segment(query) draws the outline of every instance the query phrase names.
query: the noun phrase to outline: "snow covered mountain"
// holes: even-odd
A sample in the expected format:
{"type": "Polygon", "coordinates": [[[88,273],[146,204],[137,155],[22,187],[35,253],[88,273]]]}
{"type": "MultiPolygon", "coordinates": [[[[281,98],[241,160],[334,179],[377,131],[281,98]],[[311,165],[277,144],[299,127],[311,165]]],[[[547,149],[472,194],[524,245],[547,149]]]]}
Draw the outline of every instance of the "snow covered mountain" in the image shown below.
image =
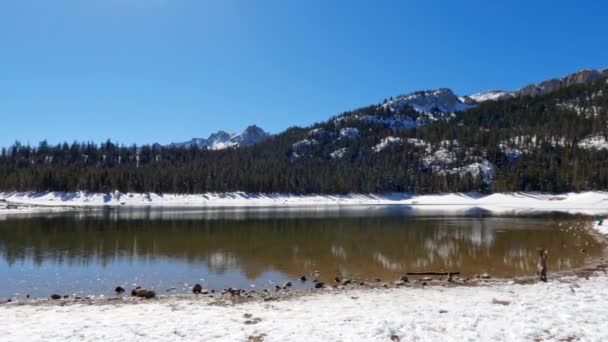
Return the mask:
{"type": "Polygon", "coordinates": [[[407,106],[409,106],[420,113],[438,112],[445,113],[450,113],[468,109],[476,105],[476,101],[466,97],[459,97],[453,93],[452,89],[444,88],[436,90],[420,91],[400,96],[388,101],[382,105],[384,108],[388,108],[393,111],[397,111],[407,106]]]}
{"type": "Polygon", "coordinates": [[[231,147],[249,146],[260,142],[270,137],[270,133],[266,132],[261,128],[255,125],[252,125],[248,127],[240,134],[224,131],[219,131],[210,135],[208,138],[194,138],[186,142],[176,143],[172,143],[171,146],[184,147],[195,146],[212,150],[219,150],[231,147]]]}
{"type": "MultiPolygon", "coordinates": [[[[449,118],[453,113],[470,109],[486,101],[494,101],[522,96],[537,96],[547,94],[569,86],[587,83],[608,77],[608,69],[584,69],[560,78],[549,79],[537,84],[531,84],[514,91],[490,90],[466,96],[459,96],[450,89],[444,88],[433,90],[418,91],[391,98],[375,108],[375,112],[366,114],[360,113],[342,115],[335,118],[334,123],[345,132],[353,130],[347,126],[357,121],[374,122],[386,126],[394,130],[419,127],[437,120],[449,118]],[[411,114],[412,109],[419,114],[411,114]],[[409,114],[407,111],[403,112],[404,109],[410,109],[409,114]]],[[[195,138],[185,142],[171,144],[175,146],[196,146],[213,150],[219,150],[231,147],[250,146],[268,138],[271,135],[253,124],[240,134],[222,131],[212,134],[207,138],[195,138]]]]}

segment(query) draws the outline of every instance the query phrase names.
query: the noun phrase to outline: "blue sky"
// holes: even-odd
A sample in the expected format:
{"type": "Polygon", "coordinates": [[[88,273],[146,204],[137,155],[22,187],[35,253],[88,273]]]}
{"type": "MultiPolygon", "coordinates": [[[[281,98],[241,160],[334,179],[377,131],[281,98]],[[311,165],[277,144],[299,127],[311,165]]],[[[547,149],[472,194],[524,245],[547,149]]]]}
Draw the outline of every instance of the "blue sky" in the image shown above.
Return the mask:
{"type": "Polygon", "coordinates": [[[109,138],[125,144],[182,141],[223,129],[238,131],[253,123],[275,133],[294,125],[307,125],[349,109],[378,102],[387,97],[416,90],[449,87],[461,95],[493,88],[514,89],[531,82],[562,75],[583,68],[608,67],[607,27],[605,21],[608,5],[600,1],[366,1],[318,0],[296,1],[274,0],[2,0],[0,4],[0,145],[5,146],[17,140],[36,144],[46,138],[52,143],[79,140],[99,142],[109,138]]]}

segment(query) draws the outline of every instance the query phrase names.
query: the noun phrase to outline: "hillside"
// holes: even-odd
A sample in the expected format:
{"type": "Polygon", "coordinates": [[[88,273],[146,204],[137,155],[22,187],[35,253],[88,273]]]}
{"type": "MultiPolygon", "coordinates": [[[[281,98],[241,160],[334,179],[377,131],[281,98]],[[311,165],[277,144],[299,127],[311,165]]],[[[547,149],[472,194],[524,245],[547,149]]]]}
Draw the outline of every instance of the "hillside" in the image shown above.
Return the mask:
{"type": "MultiPolygon", "coordinates": [[[[214,144],[193,142],[168,146],[151,145],[123,147],[109,142],[102,144],[65,144],[53,146],[43,143],[36,147],[16,145],[2,151],[0,158],[0,191],[108,191],[196,193],[233,191],[310,193],[387,192],[410,192],[425,193],[455,191],[537,191],[558,192],[608,189],[608,94],[607,71],[603,70],[584,70],[560,79],[545,81],[513,92],[493,91],[467,96],[458,96],[448,89],[422,91],[390,98],[382,103],[346,112],[306,128],[294,127],[271,137],[262,133],[263,139],[246,142],[237,138],[234,148],[214,150],[214,144]]],[[[236,137],[227,133],[223,143],[236,137]]]]}

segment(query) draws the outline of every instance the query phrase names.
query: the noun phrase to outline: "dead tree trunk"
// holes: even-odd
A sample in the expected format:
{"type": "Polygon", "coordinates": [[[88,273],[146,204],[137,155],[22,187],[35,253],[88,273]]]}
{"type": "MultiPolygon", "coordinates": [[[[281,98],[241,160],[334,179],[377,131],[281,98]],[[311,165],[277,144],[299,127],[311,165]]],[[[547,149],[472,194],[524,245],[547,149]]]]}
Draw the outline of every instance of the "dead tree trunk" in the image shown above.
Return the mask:
{"type": "Polygon", "coordinates": [[[546,250],[539,250],[539,257],[540,257],[539,261],[538,274],[541,281],[546,282],[547,280],[547,261],[548,251],[546,250]]]}

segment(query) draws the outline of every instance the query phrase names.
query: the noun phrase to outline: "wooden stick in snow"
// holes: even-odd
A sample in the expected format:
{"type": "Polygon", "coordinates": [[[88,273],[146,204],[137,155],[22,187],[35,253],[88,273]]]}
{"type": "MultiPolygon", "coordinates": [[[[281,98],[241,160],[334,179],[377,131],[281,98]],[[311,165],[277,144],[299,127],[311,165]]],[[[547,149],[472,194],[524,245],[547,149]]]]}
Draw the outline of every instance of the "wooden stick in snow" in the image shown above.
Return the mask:
{"type": "Polygon", "coordinates": [[[546,250],[541,250],[543,249],[539,250],[539,255],[540,259],[539,260],[539,264],[538,273],[540,280],[546,282],[547,280],[547,261],[548,251],[546,250]]]}

